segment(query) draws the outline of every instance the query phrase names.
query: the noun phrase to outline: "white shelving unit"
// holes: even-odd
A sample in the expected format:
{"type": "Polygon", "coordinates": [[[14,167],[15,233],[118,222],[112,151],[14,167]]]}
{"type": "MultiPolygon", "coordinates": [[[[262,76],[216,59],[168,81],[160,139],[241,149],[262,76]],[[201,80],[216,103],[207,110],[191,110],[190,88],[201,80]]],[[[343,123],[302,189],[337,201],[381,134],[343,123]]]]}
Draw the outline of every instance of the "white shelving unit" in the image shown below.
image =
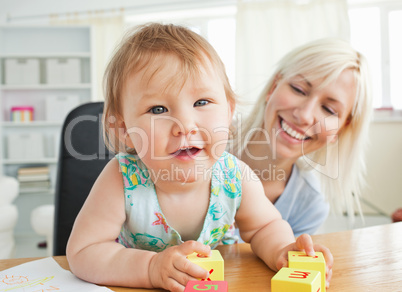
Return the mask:
{"type": "Polygon", "coordinates": [[[51,175],[51,188],[38,188],[26,189],[21,191],[16,203],[19,209],[20,218],[16,228],[16,233],[27,233],[32,232],[29,218],[31,210],[41,204],[53,202],[56,176],[59,144],[62,124],[69,108],[87,102],[94,100],[94,70],[91,26],[0,26],[0,136],[2,140],[0,144],[0,173],[16,177],[19,168],[34,166],[49,166],[51,175]],[[40,136],[42,155],[31,157],[22,156],[15,158],[15,149],[9,149],[16,147],[23,149],[35,145],[21,145],[30,143],[19,143],[10,146],[8,142],[11,136],[16,137],[27,135],[33,135],[40,136]],[[34,108],[33,121],[26,122],[12,121],[11,108],[27,106],[34,108]],[[34,70],[27,65],[30,61],[35,63],[34,70]],[[31,78],[33,73],[36,78],[31,78]]]}

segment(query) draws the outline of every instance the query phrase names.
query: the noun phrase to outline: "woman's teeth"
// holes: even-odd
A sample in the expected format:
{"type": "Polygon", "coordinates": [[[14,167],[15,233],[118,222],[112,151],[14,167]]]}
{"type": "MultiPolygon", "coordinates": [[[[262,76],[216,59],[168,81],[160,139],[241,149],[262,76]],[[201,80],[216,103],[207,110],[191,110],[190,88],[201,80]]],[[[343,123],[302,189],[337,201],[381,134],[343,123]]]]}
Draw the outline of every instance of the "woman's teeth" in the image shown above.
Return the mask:
{"type": "Polygon", "coordinates": [[[304,135],[299,133],[294,130],[283,120],[281,122],[281,128],[290,136],[298,140],[303,141],[301,140],[306,140],[308,137],[304,135]]]}

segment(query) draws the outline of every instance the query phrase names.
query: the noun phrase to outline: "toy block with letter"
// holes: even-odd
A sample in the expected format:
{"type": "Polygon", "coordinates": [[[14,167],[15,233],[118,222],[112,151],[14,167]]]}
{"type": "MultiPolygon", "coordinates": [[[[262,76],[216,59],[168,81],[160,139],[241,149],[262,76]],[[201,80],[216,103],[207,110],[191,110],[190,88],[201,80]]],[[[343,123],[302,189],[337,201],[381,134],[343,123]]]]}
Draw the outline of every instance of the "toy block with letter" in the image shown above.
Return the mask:
{"type": "Polygon", "coordinates": [[[208,279],[202,279],[202,281],[223,281],[224,279],[224,262],[222,257],[219,251],[217,250],[212,250],[211,252],[211,256],[207,257],[199,255],[201,254],[194,253],[187,256],[188,259],[192,262],[200,266],[208,271],[210,275],[208,279]]]}
{"type": "Polygon", "coordinates": [[[184,292],[205,291],[226,292],[228,292],[228,283],[225,281],[189,281],[187,284],[184,292]]]}
{"type": "Polygon", "coordinates": [[[293,268],[311,270],[319,271],[321,274],[321,292],[326,292],[326,265],[324,255],[320,252],[316,252],[314,257],[306,255],[306,252],[294,251],[289,251],[288,256],[289,268],[293,268]]]}
{"type": "Polygon", "coordinates": [[[317,271],[301,269],[287,268],[282,268],[271,280],[271,292],[287,292],[291,291],[306,292],[321,292],[321,273],[317,271]]]}

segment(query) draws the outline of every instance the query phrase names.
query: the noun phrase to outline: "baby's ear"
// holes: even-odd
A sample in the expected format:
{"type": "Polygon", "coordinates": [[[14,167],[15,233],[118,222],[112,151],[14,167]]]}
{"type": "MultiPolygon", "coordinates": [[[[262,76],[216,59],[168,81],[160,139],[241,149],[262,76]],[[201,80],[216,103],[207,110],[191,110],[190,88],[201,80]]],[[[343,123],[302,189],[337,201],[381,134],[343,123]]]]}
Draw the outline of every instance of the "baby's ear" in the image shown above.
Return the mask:
{"type": "Polygon", "coordinates": [[[127,128],[124,121],[123,120],[119,118],[118,118],[113,117],[109,118],[109,125],[110,131],[112,131],[115,137],[117,141],[118,139],[120,143],[125,145],[130,148],[134,148],[134,146],[128,134],[127,128]]]}
{"type": "Polygon", "coordinates": [[[120,127],[121,130],[122,128],[122,134],[121,138],[124,139],[120,141],[125,145],[130,148],[134,148],[134,146],[130,136],[129,136],[127,128],[124,122],[121,122],[120,127]]]}

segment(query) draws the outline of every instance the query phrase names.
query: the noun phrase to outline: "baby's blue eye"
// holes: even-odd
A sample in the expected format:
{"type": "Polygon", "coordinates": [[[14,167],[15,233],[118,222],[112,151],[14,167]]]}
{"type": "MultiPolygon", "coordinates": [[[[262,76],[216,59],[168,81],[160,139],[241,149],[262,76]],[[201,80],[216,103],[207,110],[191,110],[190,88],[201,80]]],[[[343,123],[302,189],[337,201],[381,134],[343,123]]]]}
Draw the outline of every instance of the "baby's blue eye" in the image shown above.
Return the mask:
{"type": "Polygon", "coordinates": [[[203,106],[209,103],[209,101],[205,100],[199,100],[195,102],[194,105],[195,106],[203,106]]]}
{"type": "Polygon", "coordinates": [[[163,106],[154,106],[156,107],[152,107],[150,110],[151,113],[154,114],[161,114],[167,112],[167,109],[163,106]]]}

